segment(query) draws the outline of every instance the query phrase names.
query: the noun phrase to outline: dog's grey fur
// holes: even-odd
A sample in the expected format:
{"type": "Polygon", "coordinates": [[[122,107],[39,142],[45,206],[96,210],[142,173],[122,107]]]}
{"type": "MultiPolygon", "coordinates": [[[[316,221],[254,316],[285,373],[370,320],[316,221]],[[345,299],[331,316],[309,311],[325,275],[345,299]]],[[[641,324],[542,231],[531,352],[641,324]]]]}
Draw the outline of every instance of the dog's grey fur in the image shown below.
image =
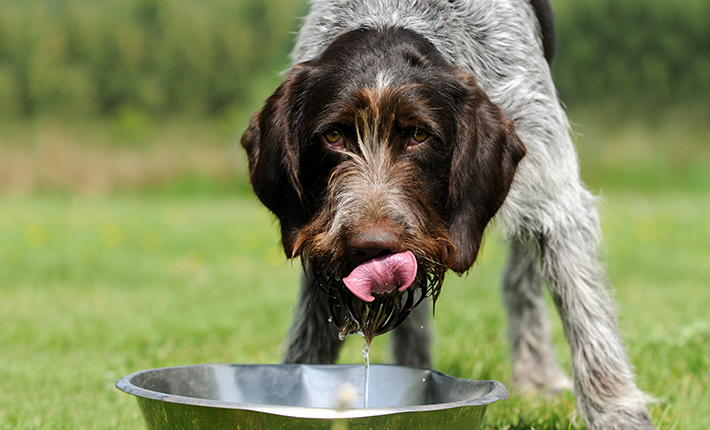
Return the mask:
{"type": "MultiPolygon", "coordinates": [[[[543,284],[547,282],[560,315],[571,349],[574,385],[579,411],[591,429],[653,429],[645,405],[650,399],[635,386],[633,371],[618,332],[614,307],[600,254],[600,229],[594,199],[580,181],[577,156],[571,138],[568,120],[557,98],[544,50],[541,27],[532,4],[523,0],[314,0],[291,56],[294,64],[314,59],[338,36],[359,28],[403,27],[421,35],[435,46],[449,61],[473,75],[485,93],[515,124],[517,133],[527,149],[527,154],[518,167],[513,185],[496,219],[504,228],[512,246],[503,281],[505,302],[509,315],[509,336],[512,348],[515,386],[526,391],[550,390],[556,392],[571,384],[555,362],[543,298],[543,284]]],[[[333,362],[338,351],[337,329],[328,323],[328,306],[323,294],[313,297],[313,287],[304,281],[296,317],[292,326],[285,357],[286,362],[333,362]]],[[[420,309],[394,332],[395,349],[414,351],[394,356],[399,364],[429,365],[429,335],[420,309]]]]}

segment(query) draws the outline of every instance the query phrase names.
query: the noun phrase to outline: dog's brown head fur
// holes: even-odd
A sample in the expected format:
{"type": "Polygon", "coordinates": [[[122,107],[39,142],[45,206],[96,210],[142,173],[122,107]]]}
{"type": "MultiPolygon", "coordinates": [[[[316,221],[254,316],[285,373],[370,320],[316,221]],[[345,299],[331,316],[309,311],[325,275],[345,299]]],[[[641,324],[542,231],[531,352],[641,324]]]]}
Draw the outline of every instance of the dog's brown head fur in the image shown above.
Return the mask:
{"type": "Polygon", "coordinates": [[[319,58],[295,66],[261,111],[255,114],[241,141],[248,154],[251,183],[258,197],[280,220],[283,247],[289,257],[301,256],[312,267],[316,282],[331,299],[331,314],[343,334],[361,331],[369,339],[394,327],[428,294],[436,298],[447,269],[465,273],[476,259],[485,227],[503,203],[513,179],[516,166],[526,150],[514,132],[513,126],[477,86],[474,78],[446,61],[431,44],[411,31],[395,28],[387,30],[360,30],[347,33],[332,43],[319,58]],[[360,264],[382,256],[409,251],[416,257],[416,278],[410,288],[374,295],[371,302],[364,301],[352,294],[342,281],[360,264]]]}

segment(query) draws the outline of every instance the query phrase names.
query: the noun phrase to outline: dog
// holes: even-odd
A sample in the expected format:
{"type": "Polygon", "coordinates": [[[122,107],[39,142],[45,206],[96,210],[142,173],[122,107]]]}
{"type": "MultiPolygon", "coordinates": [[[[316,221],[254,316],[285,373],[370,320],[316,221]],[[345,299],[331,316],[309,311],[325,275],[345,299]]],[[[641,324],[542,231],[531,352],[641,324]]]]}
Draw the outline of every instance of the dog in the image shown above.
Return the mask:
{"type": "Polygon", "coordinates": [[[468,271],[476,259],[486,227],[493,218],[503,227],[511,247],[502,282],[509,323],[508,334],[513,356],[513,385],[523,392],[558,391],[572,387],[577,397],[577,408],[591,429],[653,429],[646,407],[650,399],[635,386],[634,373],[618,332],[614,306],[601,257],[599,221],[594,198],[581,182],[569,122],[557,98],[549,67],[555,51],[554,19],[548,0],[313,0],[291,54],[292,64],[282,83],[252,120],[240,140],[248,155],[250,181],[257,197],[279,220],[282,245],[288,258],[301,257],[304,269],[298,307],[287,340],[284,363],[334,363],[343,337],[358,332],[370,342],[373,337],[393,329],[394,360],[398,365],[431,366],[427,325],[429,306],[439,296],[444,275],[449,269],[460,274],[468,271]],[[571,348],[574,386],[555,362],[543,294],[547,282],[571,348]]]}

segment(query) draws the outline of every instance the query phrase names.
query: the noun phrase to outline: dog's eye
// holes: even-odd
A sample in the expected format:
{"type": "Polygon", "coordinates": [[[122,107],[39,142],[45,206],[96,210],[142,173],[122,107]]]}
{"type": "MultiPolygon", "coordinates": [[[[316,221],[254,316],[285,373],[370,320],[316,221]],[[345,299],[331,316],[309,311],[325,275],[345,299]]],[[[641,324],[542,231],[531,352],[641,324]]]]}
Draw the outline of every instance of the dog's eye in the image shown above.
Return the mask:
{"type": "Polygon", "coordinates": [[[418,129],[416,129],[412,135],[410,141],[410,145],[416,145],[420,144],[424,142],[428,139],[430,135],[428,132],[418,129]]]}
{"type": "Polygon", "coordinates": [[[336,129],[332,129],[327,131],[322,135],[325,142],[331,146],[339,147],[343,147],[343,140],[342,133],[336,129]]]}

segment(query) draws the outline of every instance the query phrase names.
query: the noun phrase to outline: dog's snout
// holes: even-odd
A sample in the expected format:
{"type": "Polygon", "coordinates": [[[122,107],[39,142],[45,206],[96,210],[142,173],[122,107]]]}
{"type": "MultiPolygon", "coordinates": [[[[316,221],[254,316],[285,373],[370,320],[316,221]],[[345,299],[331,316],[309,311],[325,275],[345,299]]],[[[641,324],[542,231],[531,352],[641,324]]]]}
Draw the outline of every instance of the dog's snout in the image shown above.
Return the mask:
{"type": "Polygon", "coordinates": [[[363,231],[361,231],[351,234],[348,239],[348,246],[351,258],[354,262],[359,263],[375,258],[399,252],[401,245],[401,239],[400,235],[391,229],[381,228],[373,228],[363,231]]]}

